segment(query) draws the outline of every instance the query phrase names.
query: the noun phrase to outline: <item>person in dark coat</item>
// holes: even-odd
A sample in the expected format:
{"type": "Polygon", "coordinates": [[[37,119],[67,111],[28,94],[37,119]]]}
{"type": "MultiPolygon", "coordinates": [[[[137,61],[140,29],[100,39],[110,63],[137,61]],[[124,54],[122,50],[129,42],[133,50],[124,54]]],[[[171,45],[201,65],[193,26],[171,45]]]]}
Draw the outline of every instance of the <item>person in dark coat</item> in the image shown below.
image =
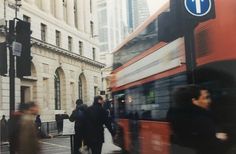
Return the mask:
{"type": "Polygon", "coordinates": [[[103,98],[100,96],[96,96],[94,99],[94,101],[93,105],[88,108],[86,112],[87,124],[87,134],[86,136],[88,145],[91,149],[92,150],[92,154],[101,154],[102,148],[102,146],[104,142],[104,124],[110,132],[113,137],[115,136],[115,132],[112,127],[111,122],[109,119],[107,111],[106,111],[102,106],[104,102],[103,98]]]}
{"type": "Polygon", "coordinates": [[[1,128],[0,129],[1,138],[1,142],[6,142],[7,140],[7,133],[8,135],[7,126],[7,121],[5,117],[5,115],[3,115],[1,120],[0,123],[1,128]]]}
{"type": "Polygon", "coordinates": [[[41,130],[42,122],[40,116],[41,115],[37,115],[35,120],[35,124],[39,138],[41,135],[41,130]]]}
{"type": "Polygon", "coordinates": [[[75,154],[80,154],[80,149],[84,143],[85,146],[86,144],[85,135],[86,131],[85,114],[87,107],[88,106],[82,103],[84,102],[80,99],[79,98],[76,102],[76,109],[74,110],[69,118],[69,119],[71,122],[75,122],[75,133],[74,146],[74,150],[75,154]]]}
{"type": "MultiPolygon", "coordinates": [[[[211,100],[209,92],[203,88],[195,85],[188,85],[190,86],[179,87],[173,94],[173,103],[168,113],[168,118],[170,122],[173,133],[172,138],[172,143],[184,147],[188,147],[194,151],[198,154],[221,154],[225,153],[224,144],[227,139],[227,135],[217,130],[217,128],[214,122],[209,108],[211,104],[211,100]]],[[[189,152],[185,153],[182,151],[178,152],[174,150],[173,153],[189,154],[189,152]]]]}
{"type": "Polygon", "coordinates": [[[56,122],[57,126],[58,134],[61,134],[63,130],[63,118],[62,114],[56,114],[55,117],[56,122]]]}

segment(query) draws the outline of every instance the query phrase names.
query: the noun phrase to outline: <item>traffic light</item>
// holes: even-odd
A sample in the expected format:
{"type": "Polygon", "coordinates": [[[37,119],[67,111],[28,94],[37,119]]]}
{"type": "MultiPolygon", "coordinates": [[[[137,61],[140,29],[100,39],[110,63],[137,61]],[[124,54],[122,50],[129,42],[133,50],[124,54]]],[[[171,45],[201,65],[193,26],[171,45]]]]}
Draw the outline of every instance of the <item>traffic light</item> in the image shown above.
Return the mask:
{"type": "Polygon", "coordinates": [[[8,65],[7,60],[7,50],[6,43],[4,42],[2,43],[0,43],[0,74],[1,76],[5,76],[7,73],[7,63],[8,65]]]}
{"type": "Polygon", "coordinates": [[[182,7],[180,1],[182,0],[170,0],[170,11],[168,12],[164,12],[158,16],[158,24],[159,32],[158,37],[159,41],[168,42],[174,41],[176,39],[183,36],[184,34],[183,29],[184,31],[182,15],[181,9],[182,7]]]}
{"type": "Polygon", "coordinates": [[[158,28],[159,26],[158,35],[158,39],[159,41],[168,42],[174,41],[176,39],[183,36],[182,27],[183,29],[182,24],[179,23],[177,19],[176,21],[175,15],[170,12],[163,12],[163,13],[159,15],[158,20],[158,28]]]}
{"type": "Polygon", "coordinates": [[[8,43],[11,44],[12,44],[13,40],[14,42],[15,36],[15,21],[14,20],[10,20],[9,23],[9,32],[7,36],[8,43]]]}
{"type": "Polygon", "coordinates": [[[18,78],[22,78],[24,76],[30,76],[31,74],[31,63],[32,59],[31,54],[31,28],[30,28],[31,26],[29,22],[21,21],[21,20],[17,22],[16,27],[16,42],[21,43],[22,45],[22,49],[21,56],[19,57],[17,57],[16,65],[17,71],[17,76],[18,78]]]}

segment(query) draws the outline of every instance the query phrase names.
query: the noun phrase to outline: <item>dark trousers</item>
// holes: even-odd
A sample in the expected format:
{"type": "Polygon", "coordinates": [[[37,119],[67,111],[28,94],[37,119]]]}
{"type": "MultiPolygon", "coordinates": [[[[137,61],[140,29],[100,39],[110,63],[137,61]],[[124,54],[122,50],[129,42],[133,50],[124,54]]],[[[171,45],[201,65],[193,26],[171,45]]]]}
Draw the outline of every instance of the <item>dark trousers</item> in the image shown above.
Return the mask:
{"type": "Polygon", "coordinates": [[[95,144],[96,143],[92,144],[88,147],[91,149],[92,153],[93,154],[101,154],[102,150],[102,147],[103,143],[97,143],[95,144]]]}
{"type": "Polygon", "coordinates": [[[79,151],[82,146],[83,138],[83,137],[80,133],[76,133],[74,137],[74,154],[80,154],[80,151],[79,151]]]}

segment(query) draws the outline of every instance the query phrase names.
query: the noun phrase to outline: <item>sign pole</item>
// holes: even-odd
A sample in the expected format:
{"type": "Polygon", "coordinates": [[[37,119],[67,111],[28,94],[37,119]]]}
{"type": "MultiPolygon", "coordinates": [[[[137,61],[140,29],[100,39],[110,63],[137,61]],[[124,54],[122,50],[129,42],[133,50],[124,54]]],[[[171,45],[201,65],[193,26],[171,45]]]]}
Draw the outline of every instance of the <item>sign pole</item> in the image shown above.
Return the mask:
{"type": "MultiPolygon", "coordinates": [[[[13,53],[12,44],[12,42],[8,42],[9,46],[9,66],[10,64],[9,69],[9,85],[10,91],[9,89],[10,97],[10,106],[9,115],[11,119],[13,115],[12,115],[15,110],[15,57],[13,53]]],[[[18,0],[15,0],[15,7],[16,5],[15,12],[15,18],[17,18],[18,0]]],[[[10,145],[10,154],[15,154],[15,152],[11,144],[10,145]]],[[[15,32],[15,27],[14,30],[15,32]]]]}
{"type": "Polygon", "coordinates": [[[70,140],[71,150],[71,154],[74,154],[74,136],[72,135],[70,135],[70,140]]]}
{"type": "Polygon", "coordinates": [[[10,80],[10,117],[12,114],[15,110],[15,55],[14,57],[12,47],[9,47],[10,53],[10,62],[9,60],[10,66],[9,72],[10,80]]]}
{"type": "Polygon", "coordinates": [[[184,0],[185,10],[186,11],[188,15],[185,15],[184,26],[185,30],[184,34],[185,40],[185,47],[186,55],[185,53],[186,59],[187,75],[188,83],[193,85],[196,81],[195,76],[195,71],[197,64],[196,65],[196,60],[195,43],[194,30],[198,23],[211,19],[215,18],[214,0],[184,0]]]}
{"type": "Polygon", "coordinates": [[[184,37],[185,41],[185,56],[186,60],[187,74],[187,80],[189,84],[194,84],[195,82],[195,74],[196,62],[195,45],[194,31],[195,25],[190,21],[185,23],[185,33],[184,37]]]}

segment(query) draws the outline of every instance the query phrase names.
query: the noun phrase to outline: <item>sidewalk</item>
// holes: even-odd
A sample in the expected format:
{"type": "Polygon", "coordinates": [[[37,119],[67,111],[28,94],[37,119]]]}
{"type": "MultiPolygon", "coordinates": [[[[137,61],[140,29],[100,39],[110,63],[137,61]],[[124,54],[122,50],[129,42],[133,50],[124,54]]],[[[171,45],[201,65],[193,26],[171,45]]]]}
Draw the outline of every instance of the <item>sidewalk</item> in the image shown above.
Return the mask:
{"type": "MultiPolygon", "coordinates": [[[[48,139],[44,139],[40,140],[40,141],[42,148],[42,154],[71,154],[70,151],[70,139],[69,137],[57,136],[59,137],[48,139]]],[[[112,144],[112,138],[108,130],[105,130],[105,141],[106,141],[103,146],[103,149],[102,154],[121,154],[120,152],[120,148],[112,144]]],[[[9,154],[9,146],[8,144],[6,145],[2,145],[1,148],[0,154],[9,154]]]]}

